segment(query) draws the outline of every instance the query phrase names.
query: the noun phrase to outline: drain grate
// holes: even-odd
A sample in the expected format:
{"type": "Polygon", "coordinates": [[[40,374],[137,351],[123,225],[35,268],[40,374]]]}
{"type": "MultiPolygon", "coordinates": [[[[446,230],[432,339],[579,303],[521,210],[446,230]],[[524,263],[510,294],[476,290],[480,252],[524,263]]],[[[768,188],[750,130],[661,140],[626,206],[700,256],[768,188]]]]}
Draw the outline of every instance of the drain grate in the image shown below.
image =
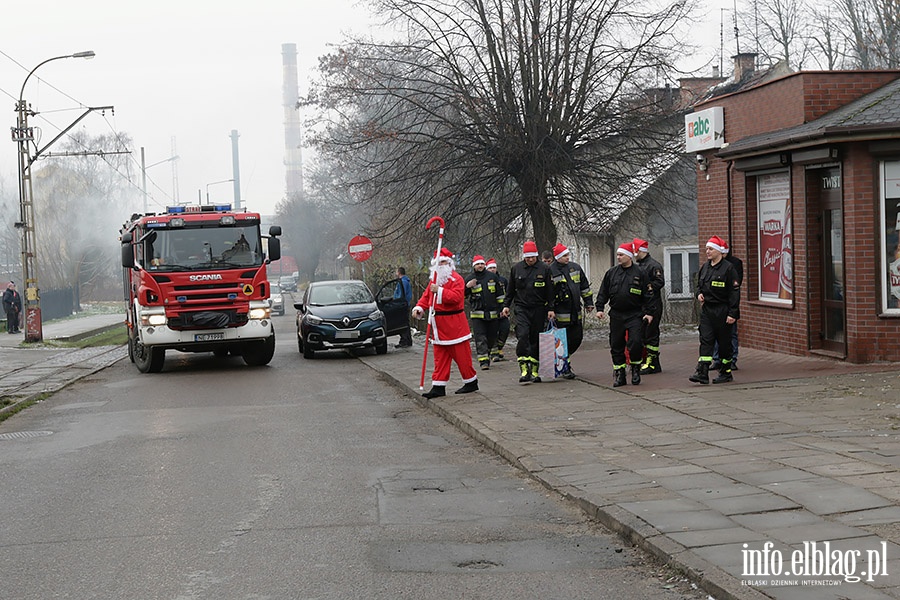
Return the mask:
{"type": "Polygon", "coordinates": [[[22,431],[20,432],[13,432],[0,434],[0,440],[14,440],[48,436],[54,432],[48,431],[22,431]]]}

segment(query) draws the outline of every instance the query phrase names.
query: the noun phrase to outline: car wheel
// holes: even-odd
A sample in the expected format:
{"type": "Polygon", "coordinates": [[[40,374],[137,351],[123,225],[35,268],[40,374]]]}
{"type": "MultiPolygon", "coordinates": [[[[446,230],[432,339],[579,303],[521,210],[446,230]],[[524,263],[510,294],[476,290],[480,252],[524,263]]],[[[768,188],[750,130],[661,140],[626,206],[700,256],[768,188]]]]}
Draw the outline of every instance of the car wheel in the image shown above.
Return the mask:
{"type": "Polygon", "coordinates": [[[377,356],[378,355],[383,355],[387,353],[388,351],[388,345],[386,339],[384,342],[376,344],[375,348],[377,356]]]}
{"type": "Polygon", "coordinates": [[[309,344],[303,344],[301,339],[300,344],[300,349],[305,360],[306,359],[314,359],[315,355],[314,351],[310,348],[309,344]]]}

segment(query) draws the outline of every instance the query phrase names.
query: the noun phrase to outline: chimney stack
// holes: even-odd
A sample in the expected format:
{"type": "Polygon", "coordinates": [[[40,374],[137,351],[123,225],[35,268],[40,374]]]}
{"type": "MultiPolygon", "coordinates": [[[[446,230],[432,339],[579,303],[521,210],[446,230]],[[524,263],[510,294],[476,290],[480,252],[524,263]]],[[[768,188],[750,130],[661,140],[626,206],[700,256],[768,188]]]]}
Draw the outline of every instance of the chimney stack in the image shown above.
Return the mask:
{"type": "Polygon", "coordinates": [[[740,53],[733,56],[734,64],[734,82],[740,82],[747,76],[755,71],[755,64],[757,53],[740,53]]]}

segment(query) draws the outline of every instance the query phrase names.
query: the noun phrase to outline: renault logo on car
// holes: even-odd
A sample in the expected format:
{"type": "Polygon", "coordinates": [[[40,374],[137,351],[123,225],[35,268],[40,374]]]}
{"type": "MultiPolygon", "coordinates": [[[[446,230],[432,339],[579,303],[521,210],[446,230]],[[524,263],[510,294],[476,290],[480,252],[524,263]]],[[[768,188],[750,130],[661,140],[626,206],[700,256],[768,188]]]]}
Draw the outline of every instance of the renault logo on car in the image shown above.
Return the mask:
{"type": "Polygon", "coordinates": [[[349,327],[351,320],[348,316],[344,316],[342,320],[342,325],[343,323],[344,327],[349,327]]]}

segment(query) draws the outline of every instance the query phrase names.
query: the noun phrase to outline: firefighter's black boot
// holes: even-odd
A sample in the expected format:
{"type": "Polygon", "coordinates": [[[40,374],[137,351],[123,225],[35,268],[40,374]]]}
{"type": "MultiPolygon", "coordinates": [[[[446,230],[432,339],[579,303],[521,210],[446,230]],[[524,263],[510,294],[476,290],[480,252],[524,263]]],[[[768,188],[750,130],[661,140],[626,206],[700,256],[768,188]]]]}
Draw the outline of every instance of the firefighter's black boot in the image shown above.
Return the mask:
{"type": "Polygon", "coordinates": [[[715,384],[724,383],[733,381],[733,377],[731,367],[728,363],[723,363],[718,376],[713,379],[712,383],[715,384]]]}
{"type": "Polygon", "coordinates": [[[641,364],[632,364],[631,367],[631,372],[632,376],[631,383],[633,385],[639,385],[641,382],[641,364]]]}
{"type": "Polygon", "coordinates": [[[661,373],[662,371],[659,359],[659,354],[660,353],[648,350],[646,359],[640,371],[641,375],[645,375],[661,373]]]}
{"type": "Polygon", "coordinates": [[[526,358],[519,358],[518,362],[520,367],[521,375],[519,379],[519,383],[530,383],[533,381],[533,377],[531,373],[530,360],[526,358]]]}
{"type": "Polygon", "coordinates": [[[689,377],[689,380],[696,383],[706,384],[710,383],[709,377],[709,373],[710,363],[706,362],[698,362],[698,364],[695,373],[689,377]]]}
{"type": "Polygon", "coordinates": [[[539,362],[532,359],[529,363],[529,371],[531,375],[533,383],[540,383],[542,380],[538,374],[539,362]]]}
{"type": "Polygon", "coordinates": [[[433,385],[430,391],[422,394],[423,397],[431,399],[432,398],[445,396],[446,394],[445,386],[441,386],[433,385]]]}
{"type": "Polygon", "coordinates": [[[474,392],[479,390],[477,379],[467,383],[465,383],[462,387],[455,391],[455,394],[464,394],[474,392]]]}
{"type": "Polygon", "coordinates": [[[484,357],[478,359],[480,367],[483,370],[489,370],[491,362],[490,357],[484,357]]]}
{"type": "Polygon", "coordinates": [[[625,367],[622,367],[614,369],[614,380],[613,387],[618,387],[626,385],[626,371],[625,367]]]}

